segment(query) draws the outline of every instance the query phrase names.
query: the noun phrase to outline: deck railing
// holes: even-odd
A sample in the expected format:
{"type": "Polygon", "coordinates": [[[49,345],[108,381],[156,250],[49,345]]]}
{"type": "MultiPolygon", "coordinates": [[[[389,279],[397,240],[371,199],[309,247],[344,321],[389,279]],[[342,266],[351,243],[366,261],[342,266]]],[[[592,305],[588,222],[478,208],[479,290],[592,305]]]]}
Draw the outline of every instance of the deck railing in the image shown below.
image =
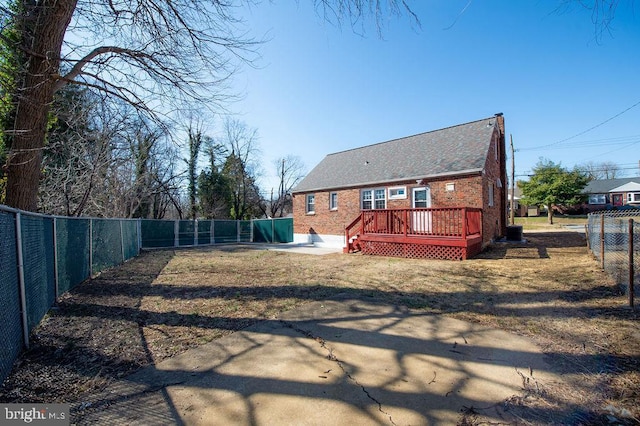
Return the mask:
{"type": "Polygon", "coordinates": [[[457,208],[433,208],[365,210],[346,228],[346,240],[349,245],[352,238],[361,234],[377,234],[432,237],[448,237],[465,239],[469,236],[482,234],[482,210],[478,208],[461,207],[457,208]]]}

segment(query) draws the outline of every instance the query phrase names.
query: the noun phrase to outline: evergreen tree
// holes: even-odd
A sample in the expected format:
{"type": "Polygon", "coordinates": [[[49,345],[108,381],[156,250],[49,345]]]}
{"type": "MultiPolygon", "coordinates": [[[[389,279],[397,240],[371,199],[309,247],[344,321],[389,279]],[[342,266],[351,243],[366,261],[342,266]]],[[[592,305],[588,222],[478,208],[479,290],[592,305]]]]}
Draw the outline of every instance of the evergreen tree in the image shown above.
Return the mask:
{"type": "Polygon", "coordinates": [[[227,177],[220,173],[217,168],[212,170],[205,170],[201,172],[198,178],[198,185],[200,204],[200,210],[202,215],[208,219],[227,219],[231,217],[230,208],[232,200],[230,186],[227,177]]]}

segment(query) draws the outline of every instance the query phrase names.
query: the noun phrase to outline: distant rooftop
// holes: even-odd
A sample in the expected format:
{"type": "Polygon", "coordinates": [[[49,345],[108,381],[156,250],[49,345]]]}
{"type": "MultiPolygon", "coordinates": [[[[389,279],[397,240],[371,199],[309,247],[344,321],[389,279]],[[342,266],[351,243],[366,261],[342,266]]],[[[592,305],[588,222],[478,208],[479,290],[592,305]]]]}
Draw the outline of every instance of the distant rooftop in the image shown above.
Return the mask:
{"type": "Polygon", "coordinates": [[[608,179],[600,180],[596,180],[590,181],[586,187],[584,188],[583,193],[588,194],[604,194],[609,192],[613,189],[627,184],[633,182],[640,183],[640,177],[629,177],[625,178],[608,179]]]}

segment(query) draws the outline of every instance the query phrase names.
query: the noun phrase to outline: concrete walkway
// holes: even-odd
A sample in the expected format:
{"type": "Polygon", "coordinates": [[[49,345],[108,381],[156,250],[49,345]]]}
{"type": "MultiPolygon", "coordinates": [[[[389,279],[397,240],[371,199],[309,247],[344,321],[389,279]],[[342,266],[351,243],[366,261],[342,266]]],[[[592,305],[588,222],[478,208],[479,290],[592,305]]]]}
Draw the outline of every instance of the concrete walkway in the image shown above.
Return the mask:
{"type": "Polygon", "coordinates": [[[509,421],[509,413],[503,412],[504,402],[511,397],[539,391],[547,384],[561,379],[550,373],[541,353],[533,343],[519,336],[448,318],[371,302],[346,299],[312,302],[273,320],[268,320],[142,370],[111,386],[94,400],[72,407],[80,424],[106,424],[269,425],[405,425],[454,424],[465,421],[465,413],[490,422],[509,421]]]}
{"type": "Polygon", "coordinates": [[[324,255],[343,252],[343,248],[325,247],[319,247],[312,244],[281,243],[279,244],[263,243],[246,243],[245,245],[254,249],[278,251],[297,253],[301,254],[324,255]]]}

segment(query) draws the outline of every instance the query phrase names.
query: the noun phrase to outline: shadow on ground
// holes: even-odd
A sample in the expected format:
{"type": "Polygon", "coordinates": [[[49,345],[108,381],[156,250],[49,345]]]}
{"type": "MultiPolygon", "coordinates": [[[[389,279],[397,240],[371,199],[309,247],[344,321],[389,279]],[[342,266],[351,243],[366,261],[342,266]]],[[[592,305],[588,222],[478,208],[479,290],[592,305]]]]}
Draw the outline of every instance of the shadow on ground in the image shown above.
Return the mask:
{"type": "MultiPolygon", "coordinates": [[[[602,371],[632,369],[638,361],[621,356],[580,355],[551,351],[544,357],[524,340],[514,337],[519,345],[504,347],[507,334],[464,322],[443,328],[445,318],[433,314],[477,313],[505,317],[607,317],[610,309],[542,306],[550,301],[582,301],[620,297],[615,288],[603,284],[584,290],[524,292],[476,291],[472,300],[467,292],[436,293],[310,285],[229,286],[217,287],[207,284],[183,286],[156,282],[159,275],[175,254],[171,250],[146,254],[76,288],[60,300],[57,307],[36,331],[33,347],[22,355],[0,391],[1,402],[43,401],[72,402],[74,422],[83,423],[105,420],[123,424],[143,419],[146,424],[210,423],[213,418],[241,424],[295,423],[312,412],[353,414],[357,420],[391,424],[436,423],[446,419],[465,424],[512,419],[535,423],[596,423],[604,417],[587,407],[568,404],[559,397],[545,392],[545,381],[556,381],[558,373],[582,374],[593,368],[602,371]],[[141,308],[142,299],[152,296],[178,301],[212,297],[231,301],[293,299],[311,302],[275,318],[153,311],[141,308]],[[144,330],[156,329],[166,333],[160,326],[220,330],[220,336],[236,333],[211,343],[195,340],[166,349],[164,364],[155,360],[144,330]],[[298,417],[271,418],[281,401],[289,409],[279,410],[298,417]],[[176,354],[186,349],[207,346],[206,352],[176,354]],[[471,389],[498,389],[496,398],[487,390],[477,395],[471,389]],[[338,310],[334,301],[347,302],[348,311],[338,310]],[[555,363],[570,358],[573,362],[555,363]]],[[[549,260],[549,250],[581,247],[580,237],[538,233],[533,244],[497,245],[479,257],[484,259],[535,258],[549,260]]],[[[345,422],[337,415],[331,413],[324,424],[345,422]]],[[[464,277],[459,279],[490,280],[479,275],[464,277]]],[[[224,250],[253,250],[249,246],[224,250]]]]}

